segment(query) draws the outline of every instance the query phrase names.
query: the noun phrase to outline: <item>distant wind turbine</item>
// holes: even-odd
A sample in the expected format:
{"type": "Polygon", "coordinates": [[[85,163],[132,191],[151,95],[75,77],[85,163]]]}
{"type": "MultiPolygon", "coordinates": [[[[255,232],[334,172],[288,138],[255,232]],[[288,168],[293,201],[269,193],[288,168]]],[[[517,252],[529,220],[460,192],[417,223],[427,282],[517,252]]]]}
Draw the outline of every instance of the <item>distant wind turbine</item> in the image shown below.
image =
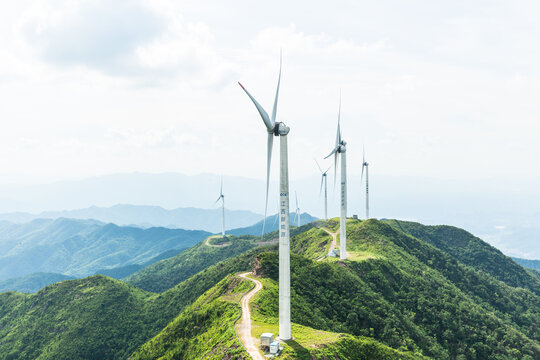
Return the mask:
{"type": "Polygon", "coordinates": [[[225,201],[223,191],[223,178],[221,178],[221,181],[220,194],[214,205],[218,203],[221,199],[222,205],[222,237],[225,237],[225,207],[224,205],[225,201]]]}
{"type": "Polygon", "coordinates": [[[290,228],[289,221],[289,192],[287,142],[287,135],[290,129],[284,123],[275,121],[276,116],[281,74],[281,54],[280,57],[280,68],[277,87],[271,119],[264,109],[244,87],[239,83],[257,109],[266,127],[268,135],[267,140],[267,165],[266,188],[265,217],[263,224],[263,235],[267,213],[269,181],[272,149],[273,145],[273,136],[280,136],[280,192],[279,237],[279,336],[281,340],[291,340],[290,290],[290,253],[289,232],[290,228]]]}
{"type": "Polygon", "coordinates": [[[330,167],[324,171],[322,169],[316,159],[315,160],[315,161],[321,173],[321,179],[320,194],[322,193],[323,185],[324,182],[324,212],[325,220],[328,220],[327,209],[327,172],[329,171],[330,167]]]}
{"type": "Polygon", "coordinates": [[[365,203],[366,209],[366,220],[369,219],[369,174],[368,169],[369,163],[365,161],[365,151],[363,151],[362,169],[361,178],[361,184],[362,182],[364,171],[364,167],[366,171],[366,205],[365,203]]]}
{"type": "Polygon", "coordinates": [[[295,217],[297,221],[297,227],[300,227],[300,209],[298,204],[298,200],[296,190],[295,192],[296,208],[295,213],[296,211],[296,215],[295,217]]]}
{"type": "Polygon", "coordinates": [[[344,260],[347,258],[346,249],[346,226],[347,204],[347,189],[346,166],[346,142],[341,137],[340,123],[341,101],[341,94],[340,97],[338,116],[338,120],[336,140],[335,147],[329,155],[325,157],[325,159],[333,155],[334,155],[334,183],[335,183],[337,167],[338,155],[341,157],[341,203],[340,226],[340,259],[344,260]]]}

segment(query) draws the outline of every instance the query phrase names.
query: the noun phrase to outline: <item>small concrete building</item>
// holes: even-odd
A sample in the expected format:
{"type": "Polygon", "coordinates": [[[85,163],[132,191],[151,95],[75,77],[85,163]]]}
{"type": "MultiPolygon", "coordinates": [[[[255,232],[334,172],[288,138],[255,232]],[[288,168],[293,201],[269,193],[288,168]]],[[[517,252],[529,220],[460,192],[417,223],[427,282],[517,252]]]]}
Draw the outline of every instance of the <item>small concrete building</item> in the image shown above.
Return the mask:
{"type": "Polygon", "coordinates": [[[339,255],[339,249],[334,249],[328,253],[328,257],[338,257],[339,255]]]}
{"type": "Polygon", "coordinates": [[[274,341],[270,343],[270,354],[277,354],[279,352],[280,348],[280,343],[278,341],[274,341]]]}
{"type": "Polygon", "coordinates": [[[260,338],[261,346],[261,348],[266,348],[270,347],[273,342],[274,342],[273,337],[273,333],[263,333],[260,338]]]}

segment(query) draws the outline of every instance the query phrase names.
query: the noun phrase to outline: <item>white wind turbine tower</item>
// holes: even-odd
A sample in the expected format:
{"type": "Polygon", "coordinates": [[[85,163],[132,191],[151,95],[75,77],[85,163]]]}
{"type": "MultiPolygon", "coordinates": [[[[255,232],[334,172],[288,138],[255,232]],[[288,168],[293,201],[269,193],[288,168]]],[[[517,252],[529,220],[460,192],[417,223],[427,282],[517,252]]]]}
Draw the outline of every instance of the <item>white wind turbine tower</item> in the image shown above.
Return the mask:
{"type": "Polygon", "coordinates": [[[366,171],[366,205],[365,203],[366,209],[366,220],[369,219],[369,174],[368,169],[369,163],[365,161],[365,152],[363,148],[362,172],[361,175],[361,184],[362,182],[364,171],[364,167],[366,171]]]}
{"type": "Polygon", "coordinates": [[[330,167],[325,171],[324,172],[315,158],[315,161],[321,173],[321,181],[320,194],[322,193],[323,185],[324,182],[324,212],[325,220],[328,220],[327,209],[327,173],[330,168],[330,167]]]}
{"type": "Polygon", "coordinates": [[[341,158],[341,201],[340,224],[340,259],[344,260],[347,258],[346,249],[346,226],[347,204],[347,189],[346,166],[346,142],[341,137],[340,123],[341,101],[341,95],[340,97],[336,141],[335,147],[329,155],[325,157],[325,159],[334,154],[334,180],[336,179],[337,163],[338,154],[341,158]]]}
{"type": "Polygon", "coordinates": [[[300,209],[298,204],[298,200],[296,191],[295,191],[296,209],[295,211],[296,213],[297,226],[299,229],[300,225],[300,209]]]}
{"type": "MultiPolygon", "coordinates": [[[[280,197],[279,228],[279,336],[281,340],[291,340],[290,303],[290,253],[289,232],[290,228],[289,223],[289,192],[288,169],[287,140],[287,135],[290,129],[284,123],[275,121],[276,116],[281,74],[281,54],[280,56],[280,68],[277,87],[271,119],[264,109],[240,83],[239,84],[249,97],[257,109],[266,127],[268,135],[267,140],[267,172],[266,187],[265,220],[267,212],[269,181],[272,149],[273,143],[273,136],[280,136],[280,197]]],[[[265,221],[263,223],[263,235],[264,233],[265,221]]]]}
{"type": "Polygon", "coordinates": [[[221,199],[222,203],[222,237],[225,237],[225,207],[224,205],[225,201],[223,191],[223,180],[221,177],[221,181],[220,194],[214,205],[218,203],[221,199]]]}

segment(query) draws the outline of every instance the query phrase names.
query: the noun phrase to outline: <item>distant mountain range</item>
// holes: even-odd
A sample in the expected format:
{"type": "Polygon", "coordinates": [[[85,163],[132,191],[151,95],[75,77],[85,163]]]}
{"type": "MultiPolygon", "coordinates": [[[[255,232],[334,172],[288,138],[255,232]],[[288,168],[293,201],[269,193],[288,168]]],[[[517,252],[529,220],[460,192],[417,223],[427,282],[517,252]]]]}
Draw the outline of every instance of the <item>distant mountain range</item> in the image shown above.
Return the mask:
{"type": "Polygon", "coordinates": [[[512,259],[516,262],[522,266],[535,270],[540,271],[540,260],[533,260],[517,258],[513,257],[512,259]]]}
{"type": "MultiPolygon", "coordinates": [[[[540,227],[537,220],[540,215],[540,191],[536,179],[520,180],[509,178],[458,180],[451,177],[443,179],[420,177],[394,176],[379,174],[374,167],[370,175],[371,215],[375,218],[393,218],[418,221],[427,224],[451,224],[465,229],[482,238],[508,255],[520,258],[540,259],[540,227]]],[[[61,211],[67,209],[86,209],[94,206],[107,208],[119,204],[160,206],[166,209],[190,208],[211,208],[219,194],[220,174],[203,174],[189,175],[178,173],[124,173],[44,184],[20,185],[1,184],[0,189],[0,213],[21,212],[39,214],[44,211],[61,211]]],[[[227,209],[249,210],[260,214],[264,212],[265,183],[263,179],[254,179],[232,176],[223,176],[227,209]]],[[[320,176],[314,165],[314,175],[303,178],[292,178],[290,184],[291,192],[297,191],[301,209],[321,218],[323,211],[323,200],[320,194],[320,176]]],[[[208,223],[190,225],[165,218],[162,222],[148,221],[144,219],[111,219],[83,214],[80,218],[98,218],[105,222],[117,222],[123,225],[146,224],[192,229],[201,229],[213,232],[219,231],[219,209],[209,218],[208,223]]],[[[357,214],[363,219],[364,211],[365,191],[362,187],[359,173],[354,173],[354,166],[349,174],[348,200],[349,215],[357,214]]],[[[329,187],[328,210],[331,217],[339,215],[339,200],[337,188],[329,187]]],[[[279,193],[277,182],[270,182],[269,213],[275,213],[279,193]]],[[[235,223],[235,217],[231,215],[227,225],[229,229],[249,226],[262,219],[247,218],[244,223],[235,223]]],[[[263,177],[264,171],[261,167],[257,173],[263,177]]],[[[64,213],[64,217],[79,217],[64,213]]]]}
{"type": "Polygon", "coordinates": [[[59,218],[55,220],[47,219],[38,219],[24,224],[0,223],[0,280],[28,275],[37,272],[57,273],[77,277],[92,275],[99,270],[144,263],[157,256],[172,249],[182,249],[190,247],[209,236],[210,232],[157,227],[146,229],[134,227],[123,227],[113,224],[107,224],[94,220],[80,220],[59,218]]]}
{"type": "Polygon", "coordinates": [[[12,278],[0,281],[0,293],[7,291],[16,291],[24,293],[33,293],[38,291],[44,287],[50,284],[66,280],[76,279],[73,277],[55,273],[33,273],[22,277],[12,278]]]}
{"type": "MultiPolygon", "coordinates": [[[[87,220],[92,219],[107,223],[112,223],[123,226],[154,227],[160,227],[177,228],[189,230],[202,230],[212,232],[221,231],[221,220],[222,216],[221,209],[179,208],[169,210],[156,206],[119,204],[109,207],[101,207],[93,206],[88,208],[59,211],[48,211],[35,214],[20,212],[0,214],[0,220],[19,223],[28,222],[35,219],[49,219],[66,218],[87,220]]],[[[262,220],[263,216],[249,211],[231,210],[226,210],[226,228],[230,229],[248,226],[262,220]]]]}
{"type": "MultiPolygon", "coordinates": [[[[59,219],[35,219],[23,224],[0,221],[0,291],[34,292],[52,283],[70,278],[99,274],[118,279],[124,278],[158,261],[172,257],[208,237],[211,233],[204,231],[196,231],[158,227],[146,228],[109,224],[93,219],[82,220],[78,219],[57,218],[59,219]]],[[[50,216],[69,213],[81,216],[85,214],[113,218],[116,214],[116,220],[124,219],[127,223],[130,214],[134,213],[135,220],[138,208],[145,210],[156,208],[156,213],[167,213],[163,208],[120,205],[111,208],[97,209],[87,212],[83,210],[60,212],[50,216]]],[[[231,235],[261,235],[263,220],[253,225],[227,231],[231,235]]],[[[275,215],[267,218],[265,233],[275,231],[278,226],[275,215]]],[[[303,213],[300,217],[302,226],[317,219],[309,214],[303,213]]],[[[194,213],[205,214],[206,210],[200,209],[177,209],[187,211],[193,219],[194,213]]],[[[8,219],[21,221],[26,218],[22,216],[8,219]]],[[[291,222],[294,222],[295,214],[291,213],[291,222]]],[[[159,217],[154,215],[153,219],[159,222],[159,217]]],[[[232,211],[235,215],[245,213],[232,211]]],[[[149,219],[152,211],[147,212],[149,219]]]]}

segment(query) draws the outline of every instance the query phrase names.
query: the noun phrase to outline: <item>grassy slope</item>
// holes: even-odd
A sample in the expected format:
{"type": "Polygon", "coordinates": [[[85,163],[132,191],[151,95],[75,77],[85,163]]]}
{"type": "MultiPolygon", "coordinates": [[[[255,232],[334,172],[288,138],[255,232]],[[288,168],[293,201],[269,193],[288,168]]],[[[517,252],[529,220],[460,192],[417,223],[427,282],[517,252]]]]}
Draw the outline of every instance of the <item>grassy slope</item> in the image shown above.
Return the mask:
{"type": "MultiPolygon", "coordinates": [[[[462,264],[430,245],[406,235],[381,222],[371,220],[367,222],[349,221],[349,249],[353,253],[369,254],[373,258],[366,261],[348,261],[344,263],[331,258],[322,262],[306,263],[292,270],[293,293],[301,296],[293,301],[293,321],[318,328],[364,335],[370,335],[396,348],[420,349],[426,354],[440,358],[454,358],[459,356],[493,358],[498,351],[509,359],[517,354],[540,357],[539,334],[536,324],[540,323],[540,304],[538,296],[527,290],[511,287],[482,272],[462,264]]],[[[277,279],[277,260],[274,272],[272,278],[277,279]]],[[[278,308],[272,308],[267,314],[275,313],[278,308]]]]}
{"type": "MultiPolygon", "coordinates": [[[[370,359],[385,360],[400,359],[424,359],[421,354],[395,350],[371,338],[362,336],[355,336],[345,333],[338,333],[320,330],[293,323],[292,328],[293,340],[286,343],[281,359],[330,359],[351,360],[370,359]]],[[[251,305],[252,313],[252,336],[258,339],[263,332],[279,333],[277,313],[269,313],[266,305],[275,298],[278,291],[278,282],[267,278],[258,278],[263,284],[263,288],[252,301],[251,305]]]]}
{"type": "Polygon", "coordinates": [[[231,258],[256,247],[260,238],[252,236],[242,236],[238,237],[228,237],[231,245],[224,247],[210,247],[204,244],[204,241],[174,257],[157,262],[143,269],[124,279],[127,282],[144,290],[156,292],[162,292],[172,287],[204,269],[221,261],[231,258]]]}
{"type": "Polygon", "coordinates": [[[165,359],[240,359],[249,359],[250,357],[241,346],[234,333],[234,323],[241,313],[239,302],[242,295],[251,288],[251,282],[232,276],[228,276],[208,291],[178,316],[162,331],[152,339],[140,347],[130,358],[134,360],[165,359]]]}
{"type": "MultiPolygon", "coordinates": [[[[423,353],[438,358],[534,358],[540,355],[538,325],[540,304],[537,296],[528,290],[513,288],[485,273],[463,264],[455,258],[384,223],[373,220],[365,222],[349,220],[348,248],[357,260],[343,262],[333,259],[316,262],[309,259],[316,259],[330,236],[307,225],[297,230],[311,232],[309,241],[304,233],[292,238],[291,248],[305,256],[292,256],[293,321],[305,327],[336,333],[349,333],[366,345],[370,340],[361,336],[368,336],[396,349],[423,353]]],[[[125,358],[138,346],[157,334],[187,306],[229,274],[250,268],[257,257],[258,265],[273,282],[277,276],[277,255],[265,252],[275,247],[251,249],[239,256],[213,265],[161,294],[151,294],[101,276],[55,284],[34,295],[8,293],[0,295],[0,359],[19,358],[61,359],[96,358],[104,359],[125,358]]],[[[277,291],[270,289],[256,303],[261,315],[271,320],[277,313],[277,291]]],[[[359,346],[356,340],[351,342],[344,335],[335,345],[337,351],[345,346],[359,346]]],[[[192,317],[187,310],[184,317],[190,322],[198,316],[192,317]]],[[[229,307],[220,309],[226,313],[233,310],[229,307]]],[[[174,275],[174,270],[169,270],[166,275],[174,275]]]]}
{"type": "MultiPolygon", "coordinates": [[[[170,359],[246,359],[250,358],[241,346],[234,332],[234,322],[242,314],[239,302],[242,295],[252,287],[252,282],[230,275],[209,290],[175,319],[161,332],[148,342],[141,346],[130,358],[131,360],[170,359]]],[[[418,359],[419,357],[392,349],[372,339],[317,330],[304,326],[293,324],[295,340],[287,344],[281,359],[378,359],[383,360],[406,359],[418,359]]],[[[259,336],[261,332],[270,331],[276,333],[277,319],[263,316],[255,311],[253,314],[255,331],[259,336]]],[[[265,280],[265,291],[275,292],[276,284],[265,280]]]]}
{"type": "Polygon", "coordinates": [[[529,289],[540,296],[540,283],[528,271],[498,250],[485,242],[464,230],[455,227],[443,225],[433,226],[427,226],[418,223],[394,220],[389,220],[386,222],[395,228],[413,236],[430,244],[450,255],[466,265],[472,266],[479,270],[481,270],[513,287],[521,287],[529,289]]]}

